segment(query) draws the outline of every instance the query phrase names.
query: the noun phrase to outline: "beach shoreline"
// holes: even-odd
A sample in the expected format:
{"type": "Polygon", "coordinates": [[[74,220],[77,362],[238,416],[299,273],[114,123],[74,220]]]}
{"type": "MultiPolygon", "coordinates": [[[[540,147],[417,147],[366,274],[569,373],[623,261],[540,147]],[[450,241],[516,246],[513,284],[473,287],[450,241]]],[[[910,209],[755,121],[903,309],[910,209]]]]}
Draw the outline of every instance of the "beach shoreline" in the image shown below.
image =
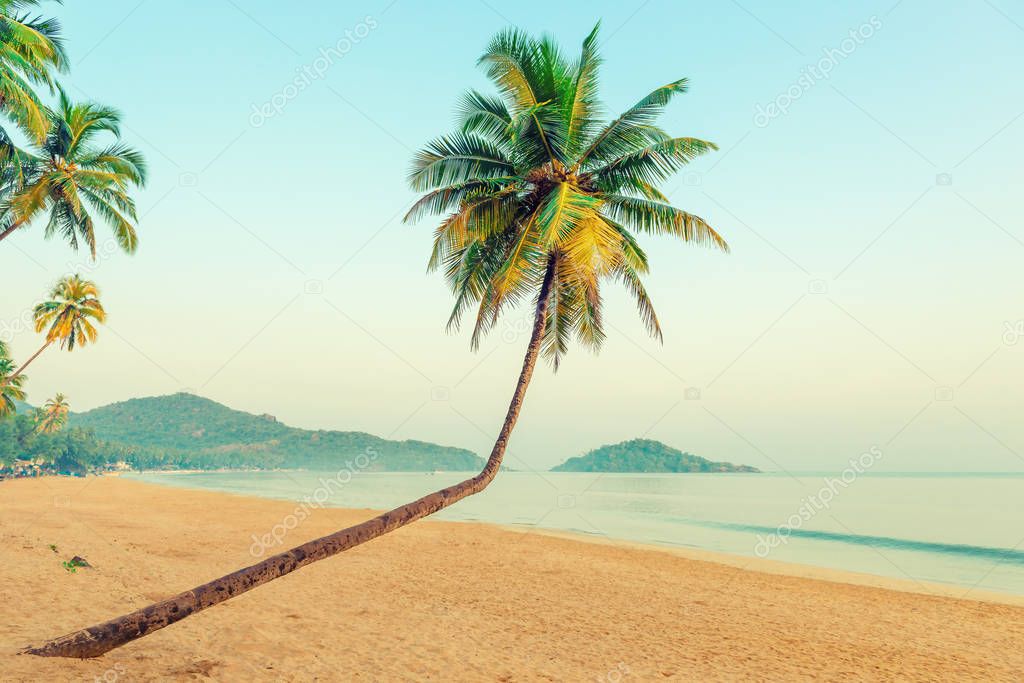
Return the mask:
{"type": "MultiPolygon", "coordinates": [[[[697,548],[686,548],[668,544],[648,543],[608,538],[585,533],[516,525],[481,523],[511,532],[532,533],[579,542],[613,546],[641,551],[663,552],[692,561],[711,563],[759,573],[877,588],[899,592],[943,597],[1024,607],[1024,595],[967,588],[957,585],[906,578],[899,578],[830,568],[816,565],[788,562],[697,548]]],[[[477,523],[453,521],[452,523],[477,523]]]]}
{"type": "MultiPolygon", "coordinates": [[[[945,559],[960,560],[959,556],[936,557],[926,570],[918,565],[914,574],[904,571],[905,561],[890,557],[888,551],[861,544],[861,557],[836,555],[833,548],[821,547],[819,555],[805,553],[798,559],[773,553],[750,552],[753,541],[737,543],[733,537],[723,543],[719,537],[706,533],[693,536],[670,528],[630,535],[630,525],[604,521],[599,529],[587,507],[582,508],[574,523],[566,524],[563,516],[546,514],[543,505],[530,507],[532,500],[510,495],[511,475],[489,491],[488,496],[474,499],[454,513],[437,516],[445,521],[474,521],[520,532],[541,533],[583,541],[607,542],[624,547],[665,550],[688,558],[765,572],[952,597],[1024,605],[1024,586],[1007,575],[995,581],[996,575],[1009,570],[998,548],[970,548],[997,556],[988,563],[978,562],[973,571],[952,572],[940,564],[945,559]],[[502,505],[488,507],[483,500],[503,500],[502,505]]],[[[309,489],[325,496],[310,502],[307,490],[292,475],[284,482],[237,479],[210,480],[203,471],[196,481],[173,474],[165,479],[152,473],[128,474],[130,478],[164,486],[241,494],[294,502],[301,516],[314,507],[338,507],[323,480],[304,479],[309,489]]],[[[894,532],[894,538],[876,537],[881,545],[894,541],[914,546],[933,546],[937,555],[952,549],[967,549],[963,529],[938,534],[946,543],[907,540],[894,532]]],[[[382,473],[404,478],[421,477],[413,486],[405,486],[403,496],[385,495],[389,505],[416,498],[436,486],[413,472],[382,473]]],[[[379,495],[345,495],[343,508],[363,508],[368,519],[386,510],[379,495]],[[362,503],[353,507],[353,499],[362,503]]],[[[722,475],[678,474],[671,477],[707,476],[716,479],[722,475]]],[[[470,478],[473,473],[451,473],[461,478],[470,478]]],[[[571,482],[565,484],[565,491],[577,490],[571,482]]],[[[737,491],[723,491],[720,495],[738,495],[737,491]]],[[[377,482],[373,488],[390,486],[385,482],[377,482]]],[[[621,516],[635,521],[626,510],[621,516]]],[[[520,488],[522,496],[533,494],[520,488]]],[[[632,475],[656,478],[660,475],[632,475]]],[[[935,541],[934,533],[924,537],[935,541]]],[[[854,537],[853,541],[863,541],[864,537],[854,537]]]]}
{"type": "MultiPolygon", "coordinates": [[[[126,680],[188,680],[200,676],[270,680],[418,678],[487,680],[636,679],[837,678],[929,680],[940,676],[1007,681],[1024,667],[1024,596],[974,592],[960,587],[886,578],[705,551],[610,540],[536,528],[427,520],[285,577],[92,661],[41,659],[15,653],[23,647],[121,614],[255,562],[251,540],[277,523],[294,505],[286,501],[155,485],[121,477],[13,479],[0,485],[0,541],[12,554],[0,567],[0,668],[4,681],[115,675],[126,680]],[[76,553],[96,568],[66,572],[60,563],[76,553]]],[[[367,518],[373,511],[323,507],[291,532],[277,552],[367,518]]]]}

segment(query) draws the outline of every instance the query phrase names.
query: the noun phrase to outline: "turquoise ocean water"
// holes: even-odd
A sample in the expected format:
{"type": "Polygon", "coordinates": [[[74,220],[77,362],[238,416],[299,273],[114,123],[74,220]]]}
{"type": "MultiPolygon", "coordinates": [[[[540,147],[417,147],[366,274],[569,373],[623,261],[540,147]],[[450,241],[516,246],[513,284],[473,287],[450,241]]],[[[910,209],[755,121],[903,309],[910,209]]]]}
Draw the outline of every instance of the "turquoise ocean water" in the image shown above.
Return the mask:
{"type": "MultiPolygon", "coordinates": [[[[1024,474],[865,474],[845,483],[836,474],[676,474],[672,475],[502,472],[489,489],[438,514],[439,519],[479,521],[580,533],[612,539],[715,551],[962,587],[967,597],[972,589],[1024,594],[1024,474]]],[[[152,483],[292,500],[313,515],[319,506],[385,509],[393,507],[467,477],[466,473],[374,473],[345,470],[339,473],[303,471],[257,472],[147,473],[131,476],[152,483]]],[[[285,533],[279,545],[271,529],[253,529],[256,538],[271,539],[265,550],[270,555],[292,545],[285,533]]],[[[297,517],[281,524],[296,524],[297,517]]]]}

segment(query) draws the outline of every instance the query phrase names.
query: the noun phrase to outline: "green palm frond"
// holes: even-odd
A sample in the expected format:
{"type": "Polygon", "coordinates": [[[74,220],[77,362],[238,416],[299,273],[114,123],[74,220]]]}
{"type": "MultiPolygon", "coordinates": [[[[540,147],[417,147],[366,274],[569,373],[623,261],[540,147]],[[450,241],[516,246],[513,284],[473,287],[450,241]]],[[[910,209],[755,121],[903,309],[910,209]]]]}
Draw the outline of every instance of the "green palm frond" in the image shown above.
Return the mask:
{"type": "Polygon", "coordinates": [[[500,193],[509,189],[514,189],[514,185],[519,179],[515,176],[502,176],[494,178],[478,178],[436,189],[429,192],[414,203],[403,218],[403,222],[414,222],[427,215],[435,214],[442,214],[456,209],[469,199],[490,193],[500,193]]]}
{"type": "Polygon", "coordinates": [[[637,270],[627,264],[622,264],[615,272],[634,298],[641,319],[650,335],[658,340],[663,342],[663,336],[658,317],[637,270]]]}
{"type": "Polygon", "coordinates": [[[474,135],[456,133],[449,136],[439,138],[428,144],[426,148],[417,154],[409,178],[410,183],[415,190],[422,191],[462,183],[473,180],[507,176],[516,172],[512,164],[497,146],[474,135]]]}
{"type": "Polygon", "coordinates": [[[567,240],[580,226],[585,221],[593,217],[601,202],[598,198],[580,191],[570,183],[564,182],[557,184],[549,193],[539,212],[536,223],[540,244],[549,249],[567,240]]]}
{"type": "Polygon", "coordinates": [[[598,162],[606,161],[631,153],[638,148],[667,137],[665,133],[653,125],[664,109],[675,95],[685,93],[688,88],[688,79],[683,78],[661,87],[649,94],[605,127],[593,140],[577,162],[580,167],[592,159],[598,162]]]}
{"type": "Polygon", "coordinates": [[[54,19],[29,16],[28,10],[36,8],[40,3],[29,0],[3,0],[0,4],[0,114],[13,122],[34,141],[41,142],[47,131],[48,123],[45,108],[31,86],[44,86],[52,91],[54,87],[53,72],[66,71],[67,61],[59,22],[54,19]]]}
{"type": "Polygon", "coordinates": [[[457,108],[459,129],[465,134],[475,134],[480,136],[496,145],[509,145],[509,134],[512,123],[512,116],[504,102],[501,98],[482,94],[476,91],[468,91],[463,97],[457,108]]]}
{"type": "Polygon", "coordinates": [[[729,247],[724,238],[703,219],[697,216],[660,202],[617,195],[607,195],[604,209],[611,218],[642,232],[653,234],[666,234],[676,236],[688,242],[706,246],[712,246],[728,253],[729,247]]]}
{"type": "Polygon", "coordinates": [[[428,266],[428,272],[436,269],[443,263],[447,262],[451,254],[463,248],[472,241],[488,241],[493,234],[505,233],[515,219],[520,206],[516,197],[509,193],[499,193],[480,196],[467,201],[438,226],[434,236],[434,244],[428,266]]]}
{"type": "Polygon", "coordinates": [[[599,22],[584,41],[581,55],[578,62],[574,67],[574,76],[564,98],[562,115],[566,123],[567,157],[576,158],[582,151],[586,143],[592,136],[598,124],[597,116],[599,109],[597,97],[598,91],[598,70],[602,61],[596,47],[600,25],[599,22]]]}
{"type": "Polygon", "coordinates": [[[712,143],[694,138],[673,138],[653,143],[647,146],[619,157],[589,172],[598,186],[608,191],[615,191],[624,186],[634,188],[644,184],[653,185],[668,178],[694,159],[718,148],[712,143]]]}
{"type": "Polygon", "coordinates": [[[542,94],[539,98],[537,92],[543,81],[538,76],[536,64],[539,58],[537,43],[526,33],[517,29],[509,29],[496,35],[480,58],[478,63],[485,66],[489,77],[498,87],[502,95],[511,105],[513,113],[529,108],[546,99],[542,94]]]}

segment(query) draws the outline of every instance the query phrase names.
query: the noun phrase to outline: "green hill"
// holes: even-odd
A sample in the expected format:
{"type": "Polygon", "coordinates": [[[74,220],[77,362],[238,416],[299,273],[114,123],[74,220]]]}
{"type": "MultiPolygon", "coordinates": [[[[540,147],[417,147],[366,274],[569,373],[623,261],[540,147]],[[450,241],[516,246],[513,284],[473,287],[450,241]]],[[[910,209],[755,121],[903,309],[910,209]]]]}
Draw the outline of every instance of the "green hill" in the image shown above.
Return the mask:
{"type": "Polygon", "coordinates": [[[214,401],[186,393],[134,399],[71,415],[69,423],[74,426],[89,428],[101,439],[137,449],[133,466],[140,468],[287,468],[334,469],[362,454],[369,459],[368,471],[479,470],[484,461],[468,450],[418,441],[391,441],[367,433],[300,429],[281,424],[272,415],[257,415],[231,409],[214,401]]]}
{"type": "Polygon", "coordinates": [[[555,467],[551,471],[580,472],[652,473],[712,472],[760,472],[756,468],[745,465],[736,465],[724,462],[714,462],[698,456],[680,451],[655,440],[636,439],[615,444],[602,446],[581,456],[571,458],[555,467]]]}

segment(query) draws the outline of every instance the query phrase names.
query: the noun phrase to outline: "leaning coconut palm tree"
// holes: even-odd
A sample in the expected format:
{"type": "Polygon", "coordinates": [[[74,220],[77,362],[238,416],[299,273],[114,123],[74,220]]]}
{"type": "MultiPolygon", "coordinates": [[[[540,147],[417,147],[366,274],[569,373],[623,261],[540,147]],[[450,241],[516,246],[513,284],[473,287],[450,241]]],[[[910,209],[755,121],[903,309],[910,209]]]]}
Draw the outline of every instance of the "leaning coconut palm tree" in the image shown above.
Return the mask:
{"type": "Polygon", "coordinates": [[[672,207],[654,185],[713,145],[693,138],[672,138],[653,123],[670,99],[685,90],[685,81],[676,81],[654,91],[609,124],[599,123],[597,99],[597,28],[586,39],[579,60],[569,62],[549,38],[535,39],[515,30],[498,34],[480,60],[501,93],[497,98],[470,92],[463,101],[461,131],[429,144],[415,159],[411,179],[414,189],[430,192],[413,207],[409,219],[428,213],[447,213],[437,231],[430,267],[443,267],[456,296],[452,326],[472,303],[478,307],[472,342],[476,345],[504,309],[521,302],[532,301],[534,322],[523,365],[504,422],[484,468],[476,476],[356,525],[310,542],[130,614],[64,636],[25,652],[47,656],[93,657],[318,560],[329,557],[422,518],[485,489],[498,472],[535,366],[542,352],[559,363],[572,337],[596,348],[603,337],[600,284],[616,278],[634,295],[647,330],[660,337],[660,328],[640,278],[648,263],[634,233],[671,234],[689,242],[726,248],[725,242],[704,220],[672,207]]]}
{"type": "Polygon", "coordinates": [[[50,299],[38,304],[34,310],[35,332],[46,332],[45,341],[41,347],[11,375],[0,381],[5,385],[20,376],[26,368],[48,348],[55,343],[61,348],[70,351],[96,340],[98,331],[92,322],[105,322],[106,313],[99,299],[100,291],[94,283],[76,274],[62,278],[55,285],[50,293],[50,299]]]}
{"type": "Polygon", "coordinates": [[[48,218],[45,230],[47,238],[57,234],[78,250],[80,241],[87,245],[92,256],[96,256],[95,222],[107,222],[119,246],[127,253],[135,252],[138,240],[135,225],[137,214],[131,190],[145,185],[146,165],[141,153],[120,142],[120,115],[117,110],[93,103],[74,103],[61,91],[58,107],[50,113],[50,128],[40,148],[24,160],[24,183],[0,207],[0,240],[5,239],[17,230],[44,215],[48,218]],[[103,134],[113,134],[114,141],[102,142],[103,134]]]}
{"type": "Polygon", "coordinates": [[[69,404],[64,394],[58,393],[52,398],[47,400],[43,407],[37,412],[37,424],[36,431],[39,433],[50,434],[58,432],[66,426],[69,414],[69,404]]]}

